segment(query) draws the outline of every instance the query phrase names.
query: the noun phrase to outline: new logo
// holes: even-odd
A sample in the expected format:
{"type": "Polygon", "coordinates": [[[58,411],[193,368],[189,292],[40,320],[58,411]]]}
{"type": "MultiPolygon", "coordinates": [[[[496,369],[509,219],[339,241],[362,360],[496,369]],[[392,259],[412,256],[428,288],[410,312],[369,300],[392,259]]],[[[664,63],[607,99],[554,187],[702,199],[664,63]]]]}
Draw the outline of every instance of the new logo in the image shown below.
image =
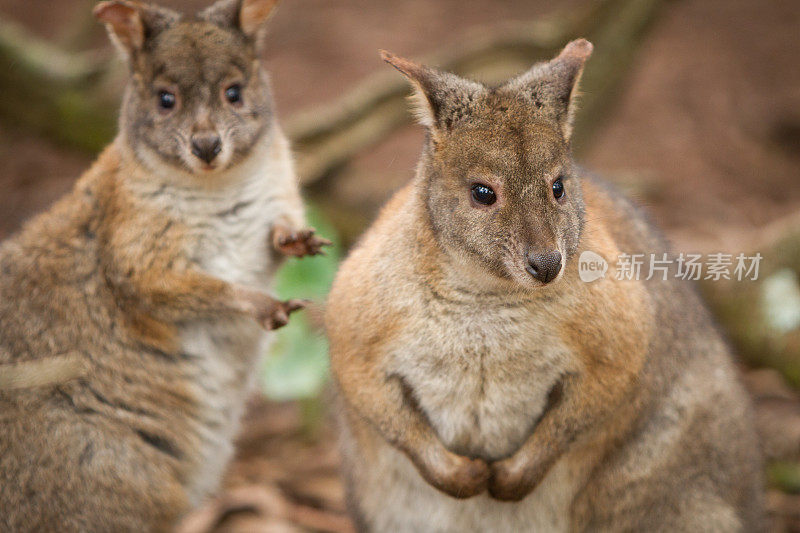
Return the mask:
{"type": "Polygon", "coordinates": [[[582,252],[579,258],[579,276],[582,281],[587,283],[595,281],[601,278],[604,278],[609,266],[607,261],[600,255],[592,251],[587,250],[582,252]]]}

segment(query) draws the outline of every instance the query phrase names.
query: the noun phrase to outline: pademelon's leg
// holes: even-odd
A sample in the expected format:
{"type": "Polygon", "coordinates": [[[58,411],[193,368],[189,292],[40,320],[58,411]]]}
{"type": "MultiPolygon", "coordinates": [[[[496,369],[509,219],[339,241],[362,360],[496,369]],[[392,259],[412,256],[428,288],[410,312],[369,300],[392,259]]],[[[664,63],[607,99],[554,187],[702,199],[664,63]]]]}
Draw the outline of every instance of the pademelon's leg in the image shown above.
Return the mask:
{"type": "Polygon", "coordinates": [[[0,529],[7,531],[105,532],[110,531],[170,531],[177,520],[189,507],[185,492],[178,478],[178,457],[169,457],[143,440],[132,428],[111,428],[96,418],[97,414],[85,413],[70,418],[49,413],[22,417],[4,429],[7,437],[0,440],[4,452],[0,458],[0,510],[0,529]]]}

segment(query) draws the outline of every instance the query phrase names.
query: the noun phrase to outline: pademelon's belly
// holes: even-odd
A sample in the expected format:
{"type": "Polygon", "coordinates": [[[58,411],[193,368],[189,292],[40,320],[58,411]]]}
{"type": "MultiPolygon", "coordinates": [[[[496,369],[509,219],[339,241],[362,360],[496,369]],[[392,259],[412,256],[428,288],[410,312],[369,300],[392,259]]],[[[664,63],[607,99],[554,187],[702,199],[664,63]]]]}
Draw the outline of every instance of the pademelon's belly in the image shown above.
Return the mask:
{"type": "Polygon", "coordinates": [[[245,403],[254,386],[255,369],[259,367],[267,350],[269,339],[266,333],[247,316],[228,320],[194,324],[182,330],[184,357],[192,367],[191,390],[199,408],[197,423],[193,427],[195,434],[197,465],[187,479],[187,493],[194,504],[217,491],[227,465],[233,454],[233,440],[238,433],[245,403]]]}
{"type": "Polygon", "coordinates": [[[476,309],[440,314],[425,322],[424,327],[402,338],[395,353],[396,374],[401,376],[413,392],[416,400],[444,444],[454,452],[492,460],[510,455],[525,441],[547,405],[549,394],[569,364],[568,350],[556,335],[547,331],[547,324],[523,309],[480,310],[476,309]]]}

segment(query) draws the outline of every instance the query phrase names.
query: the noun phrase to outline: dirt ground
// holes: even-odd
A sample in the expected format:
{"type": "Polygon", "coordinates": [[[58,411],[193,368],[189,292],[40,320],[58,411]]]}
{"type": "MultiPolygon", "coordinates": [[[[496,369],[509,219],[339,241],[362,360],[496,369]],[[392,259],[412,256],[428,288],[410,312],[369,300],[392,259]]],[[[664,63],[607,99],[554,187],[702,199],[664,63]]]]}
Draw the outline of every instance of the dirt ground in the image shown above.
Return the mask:
{"type": "MultiPolygon", "coordinates": [[[[603,125],[578,156],[585,165],[619,183],[646,208],[680,250],[738,252],[756,250],[765,229],[796,219],[800,209],[800,80],[795,41],[800,32],[800,4],[792,0],[673,0],[665,3],[603,125]]],[[[414,58],[453,42],[468,29],[514,19],[533,19],[582,2],[575,0],[554,5],[544,0],[504,0],[463,2],[459,0],[371,0],[331,2],[327,0],[285,0],[274,20],[267,53],[279,108],[283,116],[337,97],[371,71],[384,68],[375,51],[382,47],[414,58]]],[[[259,400],[253,404],[228,481],[236,490],[195,517],[186,531],[202,531],[209,523],[221,530],[248,531],[257,524],[285,531],[297,526],[312,530],[347,531],[342,491],[336,473],[337,460],[331,430],[326,426],[313,435],[305,430],[298,404],[275,405],[259,400]]],[[[0,124],[0,239],[19,227],[22,221],[67,191],[92,158],[0,124]]],[[[409,126],[357,159],[333,191],[342,204],[366,206],[372,212],[412,176],[422,139],[421,129],[409,126]]],[[[796,394],[781,388],[774,374],[748,372],[748,383],[759,403],[763,432],[781,433],[800,455],[800,409],[796,394]],[[771,426],[775,411],[786,414],[771,426]]],[[[9,16],[51,39],[67,40],[63,21],[78,20],[92,2],[85,0],[0,0],[0,16],[9,16]]],[[[771,492],[769,504],[781,518],[777,529],[800,532],[800,497],[771,492]]],[[[189,9],[205,5],[205,0],[181,0],[162,3],[189,9]]],[[[104,43],[99,30],[91,42],[104,43]]]]}

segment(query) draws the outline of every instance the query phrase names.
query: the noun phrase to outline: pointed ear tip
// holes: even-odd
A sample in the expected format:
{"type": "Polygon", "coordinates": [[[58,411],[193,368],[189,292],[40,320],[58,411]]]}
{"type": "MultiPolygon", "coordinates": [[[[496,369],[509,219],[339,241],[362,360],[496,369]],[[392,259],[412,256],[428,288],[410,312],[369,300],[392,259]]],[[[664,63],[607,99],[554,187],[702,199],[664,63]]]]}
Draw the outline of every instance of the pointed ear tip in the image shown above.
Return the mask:
{"type": "Polygon", "coordinates": [[[109,18],[112,18],[120,14],[119,9],[128,14],[134,10],[134,7],[124,0],[106,0],[97,4],[93,9],[93,16],[98,20],[105,22],[110,22],[109,18]]]}
{"type": "Polygon", "coordinates": [[[396,55],[386,50],[380,50],[380,54],[383,60],[408,77],[416,79],[425,68],[425,67],[412,61],[396,55]]]}
{"type": "Polygon", "coordinates": [[[379,49],[379,53],[383,61],[387,62],[388,63],[392,63],[393,60],[397,59],[396,55],[384,49],[379,49]]]}
{"type": "Polygon", "coordinates": [[[571,57],[586,60],[593,53],[593,44],[584,38],[579,38],[568,43],[559,56],[562,57],[571,57]]]}
{"type": "MultiPolygon", "coordinates": [[[[239,4],[238,11],[238,17],[239,25],[245,34],[252,36],[257,35],[260,30],[265,27],[267,23],[275,13],[279,0],[244,0],[239,4]]],[[[209,9],[214,9],[215,4],[209,9]]]]}
{"type": "Polygon", "coordinates": [[[280,0],[243,0],[243,4],[263,4],[266,9],[274,9],[280,2],[280,0]]]}
{"type": "Polygon", "coordinates": [[[409,69],[412,65],[409,61],[386,50],[382,49],[378,51],[383,61],[392,66],[403,74],[408,75],[409,69]]]}
{"type": "Polygon", "coordinates": [[[115,3],[111,1],[103,1],[94,6],[92,13],[95,18],[101,21],[106,14],[108,9],[114,7],[115,3]]]}

